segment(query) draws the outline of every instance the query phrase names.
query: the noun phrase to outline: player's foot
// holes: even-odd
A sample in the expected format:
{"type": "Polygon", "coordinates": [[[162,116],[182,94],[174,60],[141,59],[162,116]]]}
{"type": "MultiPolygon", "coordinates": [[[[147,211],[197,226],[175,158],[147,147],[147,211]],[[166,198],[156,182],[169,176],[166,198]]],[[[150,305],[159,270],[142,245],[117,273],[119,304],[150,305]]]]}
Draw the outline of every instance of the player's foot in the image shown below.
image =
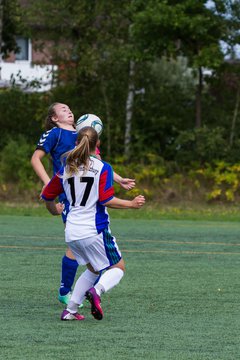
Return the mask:
{"type": "Polygon", "coordinates": [[[84,316],[79,314],[80,313],[75,313],[73,314],[69,312],[69,311],[65,309],[62,313],[61,316],[61,320],[65,321],[78,320],[84,320],[85,318],[84,316]]]}
{"type": "Polygon", "coordinates": [[[101,306],[101,299],[99,295],[96,292],[95,287],[91,288],[86,292],[86,297],[89,302],[90,302],[91,306],[91,312],[94,318],[98,320],[101,320],[103,317],[103,312],[101,306]]]}
{"type": "Polygon", "coordinates": [[[62,303],[66,305],[68,305],[69,302],[71,297],[71,292],[66,293],[68,294],[62,295],[61,296],[60,291],[58,295],[58,300],[62,303]]]}
{"type": "MultiPolygon", "coordinates": [[[[62,303],[66,305],[68,305],[69,302],[72,294],[71,292],[70,292],[65,295],[61,295],[59,292],[58,296],[58,300],[62,303]]],[[[83,308],[83,304],[81,304],[80,303],[79,308],[83,308]]]]}

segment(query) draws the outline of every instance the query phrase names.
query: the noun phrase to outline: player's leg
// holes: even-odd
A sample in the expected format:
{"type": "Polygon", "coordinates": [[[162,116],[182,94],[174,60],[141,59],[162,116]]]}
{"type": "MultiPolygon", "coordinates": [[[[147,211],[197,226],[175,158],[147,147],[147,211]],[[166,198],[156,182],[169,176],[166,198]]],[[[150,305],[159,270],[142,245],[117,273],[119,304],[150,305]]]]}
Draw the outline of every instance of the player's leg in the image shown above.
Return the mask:
{"type": "Polygon", "coordinates": [[[72,241],[69,245],[79,264],[84,265],[88,264],[88,267],[80,276],[76,282],[72,295],[68,304],[66,310],[64,310],[61,316],[61,320],[82,320],[81,315],[77,313],[79,306],[82,302],[84,300],[86,291],[90,288],[93,287],[99,277],[99,272],[95,271],[87,262],[87,257],[85,256],[84,249],[82,251],[84,240],[80,240],[78,241],[72,241]]]}
{"type": "Polygon", "coordinates": [[[74,281],[76,273],[78,268],[78,264],[70,249],[67,249],[67,250],[65,254],[62,259],[61,280],[61,281],[58,298],[60,302],[67,305],[70,299],[71,295],[71,291],[74,281]]]}
{"type": "Polygon", "coordinates": [[[97,320],[101,320],[103,316],[103,312],[101,306],[101,295],[114,287],[119,283],[122,278],[124,274],[125,268],[125,264],[117,245],[114,237],[106,229],[101,235],[103,236],[99,239],[95,250],[98,252],[97,260],[93,257],[91,262],[95,270],[100,268],[98,267],[102,265],[101,269],[107,269],[100,278],[94,287],[90,288],[86,293],[86,297],[91,304],[91,310],[92,314],[97,320]]]}
{"type": "Polygon", "coordinates": [[[114,265],[109,268],[103,273],[95,287],[97,294],[100,296],[104,293],[110,290],[118,284],[124,275],[125,269],[125,264],[123,259],[121,259],[118,263],[114,265]]]}
{"type": "MultiPolygon", "coordinates": [[[[59,291],[58,298],[60,302],[67,305],[70,299],[71,295],[71,291],[74,281],[78,266],[78,264],[75,258],[70,249],[67,249],[66,253],[65,254],[62,258],[61,275],[61,282],[59,291]]],[[[64,203],[65,207],[63,212],[62,215],[62,219],[65,226],[65,224],[67,219],[67,215],[69,211],[69,204],[67,200],[68,199],[63,198],[59,199],[64,203]]]]}
{"type": "Polygon", "coordinates": [[[99,273],[94,271],[93,269],[89,270],[89,265],[88,267],[80,276],[76,282],[71,298],[67,306],[67,310],[70,312],[76,312],[79,306],[79,304],[81,304],[85,298],[85,294],[88,289],[94,286],[95,283],[99,276],[99,273]]]}
{"type": "Polygon", "coordinates": [[[75,285],[74,288],[71,298],[68,304],[66,309],[62,312],[61,319],[62,320],[83,320],[84,316],[80,315],[77,311],[78,311],[79,306],[83,301],[84,300],[86,291],[93,286],[95,282],[98,278],[100,273],[92,272],[88,269],[86,269],[80,276],[75,285]]]}
{"type": "Polygon", "coordinates": [[[119,284],[120,281],[124,275],[124,270],[125,268],[123,259],[121,259],[119,263],[108,269],[101,276],[99,280],[95,286],[91,288],[86,292],[86,296],[87,300],[91,303],[91,312],[94,318],[100,321],[103,317],[103,311],[101,307],[101,295],[110,290],[114,287],[119,284]]]}

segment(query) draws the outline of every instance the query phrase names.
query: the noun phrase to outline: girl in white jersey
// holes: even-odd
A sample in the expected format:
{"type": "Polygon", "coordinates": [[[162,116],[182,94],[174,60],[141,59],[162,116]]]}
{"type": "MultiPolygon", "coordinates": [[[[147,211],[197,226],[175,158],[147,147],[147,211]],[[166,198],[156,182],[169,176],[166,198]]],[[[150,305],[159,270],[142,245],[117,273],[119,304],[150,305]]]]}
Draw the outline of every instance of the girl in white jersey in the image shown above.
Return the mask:
{"type": "Polygon", "coordinates": [[[52,179],[42,193],[42,197],[46,202],[46,206],[50,213],[54,215],[59,215],[62,211],[62,207],[54,201],[59,194],[64,191],[70,204],[69,214],[67,218],[65,234],[65,240],[80,265],[86,265],[87,269],[82,273],[76,283],[70,300],[66,308],[61,315],[61,320],[83,320],[85,317],[77,313],[77,309],[85,297],[91,302],[91,312],[95,319],[101,320],[103,316],[103,312],[101,306],[101,295],[115,286],[119,283],[124,274],[125,268],[124,261],[119,250],[115,239],[112,235],[109,228],[109,216],[105,207],[118,208],[132,208],[139,209],[145,202],[145,198],[140,195],[131,200],[124,200],[114,197],[113,180],[113,174],[112,167],[108,164],[96,158],[95,153],[98,142],[98,134],[92,127],[86,127],[81,130],[78,135],[78,144],[74,150],[70,151],[67,157],[65,166],[52,179]],[[99,278],[99,274],[101,274],[99,281],[94,285],[99,278]]]}

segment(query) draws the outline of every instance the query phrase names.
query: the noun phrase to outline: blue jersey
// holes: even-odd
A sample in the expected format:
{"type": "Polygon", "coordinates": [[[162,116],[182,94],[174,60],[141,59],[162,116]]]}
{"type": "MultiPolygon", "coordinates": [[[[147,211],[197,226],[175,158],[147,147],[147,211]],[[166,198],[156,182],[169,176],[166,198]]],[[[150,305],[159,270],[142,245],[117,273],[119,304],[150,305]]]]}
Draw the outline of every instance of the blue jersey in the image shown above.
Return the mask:
{"type": "MultiPolygon", "coordinates": [[[[62,129],[62,128],[55,127],[42,134],[42,135],[37,145],[37,149],[43,150],[46,154],[50,153],[52,159],[53,165],[53,175],[55,175],[60,169],[62,165],[61,158],[65,153],[71,150],[75,147],[76,142],[78,133],[75,131],[62,129]]],[[[66,222],[66,217],[69,210],[69,204],[67,200],[64,191],[59,197],[59,201],[65,203],[65,208],[62,214],[63,221],[66,222]]]]}
{"type": "Polygon", "coordinates": [[[77,138],[77,132],[75,131],[62,129],[62,128],[55,127],[43,133],[37,145],[37,149],[43,150],[46,154],[50,153],[53,163],[53,174],[55,175],[60,169],[62,165],[61,160],[62,155],[67,152],[73,149],[75,146],[77,138]]]}

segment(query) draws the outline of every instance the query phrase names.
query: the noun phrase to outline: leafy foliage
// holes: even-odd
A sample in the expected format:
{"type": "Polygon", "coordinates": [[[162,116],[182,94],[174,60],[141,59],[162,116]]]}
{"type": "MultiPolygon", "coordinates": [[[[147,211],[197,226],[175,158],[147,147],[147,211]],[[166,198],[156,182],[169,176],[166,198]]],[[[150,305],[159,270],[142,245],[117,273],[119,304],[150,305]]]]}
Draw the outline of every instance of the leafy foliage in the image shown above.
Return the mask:
{"type": "Polygon", "coordinates": [[[206,196],[207,200],[214,200],[233,201],[238,198],[238,194],[240,186],[240,167],[239,163],[232,165],[228,164],[223,161],[219,161],[214,164],[206,164],[203,168],[199,169],[195,172],[190,173],[193,177],[198,176],[202,177],[205,181],[211,184],[211,190],[207,192],[206,196]]]}
{"type": "Polygon", "coordinates": [[[1,142],[0,151],[9,141],[18,139],[19,135],[23,135],[27,141],[33,144],[36,142],[42,130],[42,125],[43,115],[46,111],[46,107],[48,103],[48,96],[36,93],[31,94],[23,92],[16,88],[12,88],[8,90],[0,92],[0,109],[1,115],[0,119],[1,135],[1,142]]]}
{"type": "Polygon", "coordinates": [[[192,161],[198,161],[201,163],[209,162],[213,159],[223,159],[226,155],[227,148],[226,147],[226,142],[223,135],[224,132],[222,128],[218,127],[211,129],[204,126],[202,128],[180,132],[173,145],[175,149],[175,153],[176,159],[179,163],[184,164],[188,164],[192,161]]]}
{"type": "Polygon", "coordinates": [[[18,183],[19,190],[23,190],[28,188],[32,185],[34,177],[30,162],[30,158],[34,148],[32,144],[27,143],[24,137],[20,136],[17,140],[10,140],[6,146],[2,149],[0,156],[1,181],[6,186],[10,183],[18,183]],[[25,160],[28,159],[28,161],[25,160]]]}
{"type": "MultiPolygon", "coordinates": [[[[52,45],[50,54],[53,63],[58,65],[55,87],[49,93],[35,94],[23,93],[13,85],[11,89],[0,92],[0,112],[2,164],[9,151],[9,143],[16,150],[18,145],[27,163],[30,155],[23,142],[34,145],[43,130],[43,124],[48,106],[55,101],[67,103],[73,111],[76,119],[84,113],[96,113],[104,122],[104,131],[101,137],[101,152],[103,159],[115,164],[117,170],[122,175],[135,177],[138,183],[137,191],[142,190],[150,198],[154,198],[156,189],[161,189],[159,196],[169,198],[182,193],[191,198],[189,189],[199,189],[206,183],[217,194],[220,190],[211,186],[216,180],[204,177],[202,184],[198,178],[193,179],[189,172],[204,168],[206,163],[215,168],[216,160],[232,165],[238,161],[240,149],[239,93],[239,66],[235,60],[234,46],[239,40],[238,26],[240,17],[239,3],[225,0],[207,2],[190,0],[180,1],[169,0],[145,1],[139,0],[112,2],[107,1],[71,0],[36,1],[30,0],[23,5],[27,28],[23,32],[27,31],[37,40],[35,44],[42,51],[46,40],[50,40],[52,45]],[[131,159],[123,158],[126,110],[129,82],[129,64],[132,60],[136,66],[131,80],[134,91],[134,100],[132,104],[131,132],[131,159]],[[202,72],[201,86],[201,126],[195,130],[195,109],[199,99],[196,95],[199,88],[199,68],[202,72]],[[228,60],[223,57],[227,55],[232,57],[228,60]]],[[[14,36],[20,29],[21,18],[18,7],[10,10],[16,1],[5,2],[5,15],[9,22],[4,25],[4,31],[14,36]]],[[[22,166],[24,170],[29,178],[28,167],[22,166]]],[[[230,199],[231,195],[222,196],[222,191],[220,198],[230,199]]],[[[5,163],[4,168],[7,173],[9,164],[5,163]]],[[[15,166],[14,159],[9,158],[11,163],[15,166]]],[[[17,175],[23,180],[24,175],[17,175]]]]}
{"type": "Polygon", "coordinates": [[[16,52],[18,51],[16,40],[16,35],[21,35],[24,31],[24,27],[22,19],[22,10],[19,4],[19,0],[2,0],[3,12],[3,16],[0,22],[2,21],[2,43],[0,43],[0,47],[3,57],[7,57],[11,51],[16,52]]]}

